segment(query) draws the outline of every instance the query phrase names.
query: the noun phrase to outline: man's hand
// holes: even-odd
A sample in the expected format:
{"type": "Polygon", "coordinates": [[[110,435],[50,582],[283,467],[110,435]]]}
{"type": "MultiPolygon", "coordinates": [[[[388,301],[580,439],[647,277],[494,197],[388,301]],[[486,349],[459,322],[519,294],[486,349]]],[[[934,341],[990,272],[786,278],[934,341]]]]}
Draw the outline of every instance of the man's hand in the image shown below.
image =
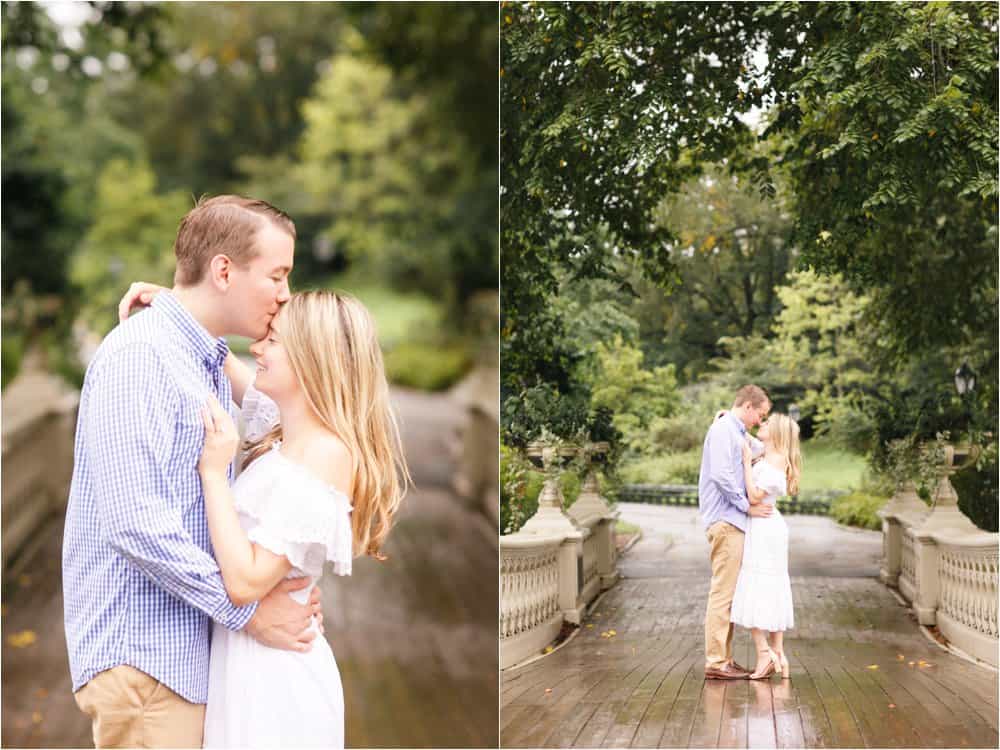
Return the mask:
{"type": "Polygon", "coordinates": [[[120,301],[118,309],[119,318],[120,322],[124,322],[128,317],[133,307],[144,307],[150,304],[154,296],[166,288],[157,285],[145,282],[134,282],[120,301]]]}
{"type": "Polygon", "coordinates": [[[772,515],[774,507],[773,505],[765,503],[759,503],[761,504],[751,505],[747,511],[749,516],[754,517],[767,517],[772,515]]]}
{"type": "Polygon", "coordinates": [[[244,629],[256,640],[269,647],[301,652],[309,651],[318,632],[310,627],[312,614],[321,617],[319,590],[315,587],[307,605],[300,605],[287,594],[292,591],[300,590],[311,584],[311,579],[307,577],[284,580],[273,588],[260,602],[257,611],[244,629]]]}

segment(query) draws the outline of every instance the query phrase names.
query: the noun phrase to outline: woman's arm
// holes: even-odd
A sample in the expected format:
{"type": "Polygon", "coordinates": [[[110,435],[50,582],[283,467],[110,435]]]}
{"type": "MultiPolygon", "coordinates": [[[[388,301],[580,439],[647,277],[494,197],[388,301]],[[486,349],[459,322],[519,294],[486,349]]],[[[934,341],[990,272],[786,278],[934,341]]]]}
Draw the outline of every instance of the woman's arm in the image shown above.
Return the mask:
{"type": "Polygon", "coordinates": [[[206,432],[205,444],[199,466],[205,500],[208,523],[212,544],[226,590],[231,601],[238,606],[259,600],[287,575],[292,566],[287,557],[275,554],[249,541],[246,533],[240,526],[226,472],[235,452],[239,437],[231,418],[214,398],[210,398],[208,407],[203,410],[206,432]]]}
{"type": "Polygon", "coordinates": [[[747,490],[748,499],[751,505],[756,505],[760,504],[766,495],[766,491],[757,487],[752,476],[752,456],[750,447],[748,443],[744,441],[743,448],[743,464],[745,483],[747,490]]]}
{"type": "Polygon", "coordinates": [[[232,385],[232,393],[234,402],[242,409],[243,399],[247,388],[254,378],[254,373],[252,369],[243,362],[230,350],[224,363],[224,370],[232,385]]]}

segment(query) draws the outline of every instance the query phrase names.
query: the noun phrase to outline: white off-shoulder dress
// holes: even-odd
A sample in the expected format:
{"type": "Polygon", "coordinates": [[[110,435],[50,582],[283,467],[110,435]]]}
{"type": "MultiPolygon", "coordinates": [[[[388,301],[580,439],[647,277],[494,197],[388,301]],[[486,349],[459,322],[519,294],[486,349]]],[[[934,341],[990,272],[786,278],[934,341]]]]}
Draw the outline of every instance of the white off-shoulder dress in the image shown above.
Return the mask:
{"type": "MultiPolygon", "coordinates": [[[[338,668],[327,639],[318,634],[307,654],[264,646],[242,631],[233,631],[213,622],[208,698],[204,737],[204,747],[311,747],[344,748],[344,697],[338,668]]],[[[310,576],[315,587],[328,560],[335,575],[350,575],[352,562],[351,504],[345,494],[316,477],[309,470],[283,456],[278,445],[247,467],[232,487],[240,523],[251,541],[277,554],[286,556],[293,566],[287,577],[310,576]]],[[[273,402],[251,386],[244,399],[243,410],[246,437],[254,440],[277,424],[277,410],[273,402]]],[[[312,585],[290,595],[301,603],[308,601],[312,585]]]]}
{"type": "MultiPolygon", "coordinates": [[[[744,552],[731,609],[731,622],[749,628],[757,628],[771,632],[788,630],[794,627],[793,603],[788,568],[788,526],[776,507],[769,517],[750,517],[744,541],[744,552]]],[[[778,498],[786,494],[787,484],[785,473],[764,460],[760,460],[752,468],[754,483],[767,492],[762,502],[774,505],[778,498]]]]}

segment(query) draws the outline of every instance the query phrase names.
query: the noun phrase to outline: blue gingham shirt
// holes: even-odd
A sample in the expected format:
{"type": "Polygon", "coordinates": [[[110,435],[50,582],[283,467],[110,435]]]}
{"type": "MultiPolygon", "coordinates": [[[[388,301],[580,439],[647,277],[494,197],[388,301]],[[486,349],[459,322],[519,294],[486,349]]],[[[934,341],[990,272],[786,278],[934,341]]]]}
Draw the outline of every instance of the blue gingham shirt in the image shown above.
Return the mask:
{"type": "Polygon", "coordinates": [[[730,411],[712,424],[704,442],[698,489],[700,513],[703,527],[707,528],[719,521],[724,521],[745,532],[747,527],[749,503],[746,489],[742,458],[742,449],[747,431],[745,425],[730,411]]]}
{"type": "Polygon", "coordinates": [[[126,663],[150,675],[190,702],[203,703],[207,701],[211,619],[233,630],[242,629],[256,611],[256,604],[237,609],[229,600],[211,548],[198,465],[205,435],[200,410],[212,392],[222,404],[232,404],[231,386],[222,369],[228,349],[224,339],[213,339],[172,294],[162,291],[150,307],[115,328],[102,343],[87,370],[80,403],[75,444],[75,463],[67,511],[63,551],[63,579],[65,628],[74,692],[102,671],[126,663]]]}

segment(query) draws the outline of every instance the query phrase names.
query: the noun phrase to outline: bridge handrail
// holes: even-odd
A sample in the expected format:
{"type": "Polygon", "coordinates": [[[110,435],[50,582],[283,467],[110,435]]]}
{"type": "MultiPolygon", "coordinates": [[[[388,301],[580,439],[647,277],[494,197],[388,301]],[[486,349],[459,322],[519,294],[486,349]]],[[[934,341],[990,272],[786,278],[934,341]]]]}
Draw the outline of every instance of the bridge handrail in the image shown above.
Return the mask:
{"type": "Polygon", "coordinates": [[[961,650],[993,666],[998,666],[998,564],[1000,535],[977,529],[958,507],[956,493],[948,478],[944,477],[936,489],[933,508],[928,508],[917,496],[913,484],[901,487],[880,512],[883,536],[883,560],[880,577],[887,585],[895,587],[914,610],[921,625],[936,625],[942,635],[961,650]]]}

